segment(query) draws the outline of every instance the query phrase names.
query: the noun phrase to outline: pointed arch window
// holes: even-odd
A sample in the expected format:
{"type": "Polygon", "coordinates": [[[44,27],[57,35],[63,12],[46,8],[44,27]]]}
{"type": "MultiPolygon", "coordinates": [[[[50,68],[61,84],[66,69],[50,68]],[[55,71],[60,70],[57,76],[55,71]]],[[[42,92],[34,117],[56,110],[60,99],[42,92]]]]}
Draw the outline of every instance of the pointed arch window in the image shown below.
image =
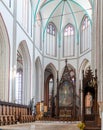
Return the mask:
{"type": "Polygon", "coordinates": [[[80,40],[80,53],[82,53],[87,50],[90,49],[91,43],[91,26],[90,21],[88,17],[89,16],[85,16],[82,22],[81,27],[81,32],[80,36],[81,34],[80,38],[81,42],[80,40]]]}
{"type": "Polygon", "coordinates": [[[23,83],[23,73],[22,69],[18,71],[17,70],[16,79],[16,103],[21,104],[22,104],[22,93],[23,87],[22,89],[23,83]]]}
{"type": "Polygon", "coordinates": [[[52,77],[49,81],[49,108],[51,108],[51,105],[53,93],[53,80],[52,77]]]}
{"type": "Polygon", "coordinates": [[[47,55],[54,56],[56,56],[56,48],[57,50],[56,41],[56,37],[57,33],[55,25],[53,23],[49,23],[47,27],[46,40],[46,51],[47,55]]]}
{"type": "Polygon", "coordinates": [[[64,38],[63,51],[63,56],[65,57],[70,56],[74,56],[74,49],[75,45],[74,47],[75,43],[75,31],[73,25],[69,24],[65,27],[64,32],[64,38]]]}
{"type": "Polygon", "coordinates": [[[23,92],[23,61],[22,56],[18,50],[17,52],[17,67],[16,80],[16,88],[15,93],[16,91],[15,103],[22,104],[23,92]]]}

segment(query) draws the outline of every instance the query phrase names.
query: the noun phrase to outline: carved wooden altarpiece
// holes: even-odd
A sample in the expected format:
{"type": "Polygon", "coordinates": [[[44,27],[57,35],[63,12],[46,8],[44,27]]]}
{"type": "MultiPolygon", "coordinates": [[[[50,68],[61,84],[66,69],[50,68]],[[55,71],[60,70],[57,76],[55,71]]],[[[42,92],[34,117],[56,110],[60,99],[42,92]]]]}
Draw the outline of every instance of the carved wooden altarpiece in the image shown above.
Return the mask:
{"type": "Polygon", "coordinates": [[[67,60],[66,63],[62,77],[59,83],[58,82],[57,91],[57,114],[59,118],[68,118],[68,120],[74,120],[75,116],[75,105],[76,107],[75,103],[76,105],[75,101],[76,103],[75,97],[76,99],[75,94],[75,85],[74,81],[71,77],[71,73],[70,75],[71,72],[68,68],[67,64],[67,60]]]}

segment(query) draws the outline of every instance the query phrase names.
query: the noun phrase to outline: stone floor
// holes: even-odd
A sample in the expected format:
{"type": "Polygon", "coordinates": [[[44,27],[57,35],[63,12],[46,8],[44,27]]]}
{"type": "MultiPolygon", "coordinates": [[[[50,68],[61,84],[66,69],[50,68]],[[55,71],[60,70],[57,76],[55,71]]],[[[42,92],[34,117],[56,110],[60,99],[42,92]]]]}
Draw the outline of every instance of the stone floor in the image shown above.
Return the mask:
{"type": "Polygon", "coordinates": [[[19,123],[16,125],[2,126],[1,125],[0,130],[79,130],[79,128],[77,128],[77,126],[78,122],[66,122],[58,121],[60,122],[56,121],[57,122],[49,121],[37,121],[33,123],[31,123],[19,124],[19,123]]]}

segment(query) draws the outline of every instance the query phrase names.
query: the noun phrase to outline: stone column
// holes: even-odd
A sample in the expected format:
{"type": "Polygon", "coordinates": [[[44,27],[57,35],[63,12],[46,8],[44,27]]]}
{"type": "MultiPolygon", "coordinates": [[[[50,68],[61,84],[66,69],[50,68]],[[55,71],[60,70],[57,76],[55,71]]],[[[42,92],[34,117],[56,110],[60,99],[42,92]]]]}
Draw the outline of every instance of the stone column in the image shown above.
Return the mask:
{"type": "MultiPolygon", "coordinates": [[[[43,53],[42,58],[42,80],[41,78],[42,82],[41,80],[42,84],[41,83],[42,87],[42,101],[44,101],[44,90],[45,92],[44,87],[45,87],[44,84],[44,79],[45,81],[44,76],[45,71],[44,62],[44,57],[45,53],[44,55],[45,51],[45,42],[43,36],[42,37],[41,43],[42,49],[42,55],[43,53]]],[[[42,20],[41,23],[41,27],[43,27],[43,22],[42,20]]],[[[41,30],[41,35],[43,31],[43,28],[41,30]]]]}
{"type": "Polygon", "coordinates": [[[100,72],[98,73],[99,83],[98,82],[99,85],[99,96],[100,94],[99,100],[102,101],[103,99],[103,94],[102,96],[103,91],[103,87],[102,89],[103,83],[103,35],[102,37],[103,33],[103,15],[102,11],[103,7],[103,3],[102,0],[99,1],[97,0],[97,17],[98,15],[97,20],[97,30],[98,28],[97,35],[98,36],[97,39],[96,44],[98,48],[97,52],[98,50],[97,57],[97,64],[98,62],[97,66],[97,70],[100,72]]]}
{"type": "Polygon", "coordinates": [[[8,100],[11,102],[15,102],[15,93],[16,81],[15,77],[16,79],[16,56],[17,52],[16,47],[16,38],[17,26],[16,22],[17,14],[17,0],[14,0],[14,4],[13,17],[13,40],[12,53],[12,86],[11,90],[12,88],[11,95],[11,99],[8,100]]]}
{"type": "Polygon", "coordinates": [[[32,63],[32,88],[31,95],[31,99],[34,98],[35,98],[35,102],[36,100],[36,76],[35,63],[35,24],[33,24],[33,33],[32,31],[33,35],[32,33],[33,37],[33,50],[32,63]]]}
{"type": "Polygon", "coordinates": [[[103,4],[102,0],[95,0],[94,3],[93,18],[93,24],[92,29],[93,27],[92,34],[92,38],[93,36],[92,41],[92,63],[93,71],[96,67],[97,68],[98,84],[98,96],[99,94],[98,100],[101,101],[103,100],[103,94],[102,96],[103,90],[103,86],[102,88],[103,84],[103,14],[102,12],[103,8],[103,4]]]}
{"type": "Polygon", "coordinates": [[[97,25],[97,0],[95,0],[94,4],[94,6],[95,4],[93,13],[92,18],[93,19],[92,22],[93,22],[92,29],[92,43],[91,41],[92,45],[91,44],[92,52],[92,63],[91,61],[92,65],[93,72],[97,66],[96,61],[97,60],[96,56],[97,54],[96,49],[97,35],[97,29],[96,31],[97,27],[96,29],[97,25]],[[94,32],[95,32],[95,33],[94,34],[94,32]]]}
{"type": "Polygon", "coordinates": [[[101,130],[103,130],[103,102],[99,102],[99,112],[101,120],[101,130]]]}

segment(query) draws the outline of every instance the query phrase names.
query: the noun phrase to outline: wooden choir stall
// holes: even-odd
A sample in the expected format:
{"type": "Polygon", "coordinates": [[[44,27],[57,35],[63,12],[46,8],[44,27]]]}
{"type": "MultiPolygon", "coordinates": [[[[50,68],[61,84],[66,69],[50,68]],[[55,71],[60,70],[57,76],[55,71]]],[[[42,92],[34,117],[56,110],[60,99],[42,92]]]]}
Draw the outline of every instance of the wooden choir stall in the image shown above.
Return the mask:
{"type": "Polygon", "coordinates": [[[31,111],[31,110],[30,106],[23,105],[19,104],[12,103],[0,101],[0,125],[7,125],[16,124],[17,122],[22,123],[31,122],[35,121],[35,116],[32,116],[31,111]]]}

